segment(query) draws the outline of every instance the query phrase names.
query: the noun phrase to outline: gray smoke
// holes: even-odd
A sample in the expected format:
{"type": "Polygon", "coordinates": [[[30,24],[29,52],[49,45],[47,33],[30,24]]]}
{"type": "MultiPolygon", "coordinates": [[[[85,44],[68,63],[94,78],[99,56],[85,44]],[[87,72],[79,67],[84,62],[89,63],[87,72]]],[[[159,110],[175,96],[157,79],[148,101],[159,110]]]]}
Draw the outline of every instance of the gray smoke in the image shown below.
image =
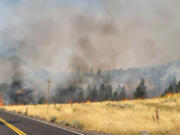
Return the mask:
{"type": "Polygon", "coordinates": [[[99,69],[107,70],[115,68],[142,67],[163,64],[180,58],[178,50],[180,49],[179,42],[179,10],[180,3],[176,0],[172,1],[166,0],[153,1],[145,0],[125,0],[96,0],[93,2],[89,0],[79,2],[79,4],[68,2],[59,2],[51,0],[36,0],[26,1],[22,0],[14,7],[9,7],[12,11],[6,20],[6,26],[0,32],[0,38],[2,50],[0,53],[0,62],[3,63],[0,69],[2,74],[0,80],[2,83],[6,82],[10,83],[17,79],[23,81],[22,86],[31,85],[38,85],[37,88],[43,91],[47,88],[47,80],[53,80],[53,86],[55,89],[57,83],[61,82],[61,84],[69,82],[69,78],[75,77],[68,73],[66,74],[60,72],[62,71],[75,71],[79,68],[84,72],[88,72],[92,68],[96,71],[99,69]]]}
{"type": "Polygon", "coordinates": [[[179,53],[176,53],[178,49],[178,35],[172,38],[171,35],[179,30],[175,30],[178,25],[178,5],[175,0],[174,2],[165,1],[151,2],[146,0],[142,1],[138,0],[134,1],[114,1],[105,0],[92,3],[87,0],[86,4],[91,3],[91,7],[82,7],[75,5],[67,4],[61,5],[49,0],[43,0],[34,1],[21,1],[9,18],[7,26],[9,26],[1,31],[1,36],[2,44],[8,46],[4,48],[16,49],[16,54],[27,62],[32,67],[29,69],[46,68],[54,70],[73,70],[80,66],[84,72],[91,69],[89,68],[96,68],[111,69],[114,67],[137,67],[162,64],[179,58],[179,53]],[[155,56],[155,60],[151,58],[155,56]]]}

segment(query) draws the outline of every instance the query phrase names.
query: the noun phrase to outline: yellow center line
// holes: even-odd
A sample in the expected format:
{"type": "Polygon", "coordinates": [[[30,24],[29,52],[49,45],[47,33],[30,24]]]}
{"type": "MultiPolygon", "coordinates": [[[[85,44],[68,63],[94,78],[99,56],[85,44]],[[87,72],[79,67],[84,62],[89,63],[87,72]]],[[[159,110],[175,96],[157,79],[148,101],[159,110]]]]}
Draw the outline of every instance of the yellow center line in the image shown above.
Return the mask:
{"type": "Polygon", "coordinates": [[[0,122],[1,122],[7,126],[8,127],[19,135],[27,135],[27,134],[17,128],[3,119],[1,118],[0,117],[0,122]]]}

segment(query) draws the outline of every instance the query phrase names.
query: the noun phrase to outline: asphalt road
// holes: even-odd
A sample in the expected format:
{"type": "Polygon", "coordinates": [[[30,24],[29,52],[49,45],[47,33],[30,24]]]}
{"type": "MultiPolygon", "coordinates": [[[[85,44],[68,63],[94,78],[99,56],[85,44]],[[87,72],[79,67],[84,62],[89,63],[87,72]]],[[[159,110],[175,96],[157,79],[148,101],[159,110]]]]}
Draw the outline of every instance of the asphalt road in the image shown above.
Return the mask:
{"type": "Polygon", "coordinates": [[[0,122],[0,135],[81,135],[83,134],[79,134],[72,131],[73,132],[63,129],[64,128],[59,128],[43,123],[29,119],[16,115],[4,112],[0,112],[0,119],[2,119],[6,122],[0,122]],[[15,128],[15,130],[14,131],[11,129],[15,128]],[[22,131],[23,133],[19,132],[22,131]],[[7,126],[8,124],[9,126],[9,127],[7,126]],[[19,128],[20,131],[18,131],[19,128]],[[16,130],[17,129],[17,132],[16,130]],[[26,134],[23,134],[24,133],[26,134]]]}

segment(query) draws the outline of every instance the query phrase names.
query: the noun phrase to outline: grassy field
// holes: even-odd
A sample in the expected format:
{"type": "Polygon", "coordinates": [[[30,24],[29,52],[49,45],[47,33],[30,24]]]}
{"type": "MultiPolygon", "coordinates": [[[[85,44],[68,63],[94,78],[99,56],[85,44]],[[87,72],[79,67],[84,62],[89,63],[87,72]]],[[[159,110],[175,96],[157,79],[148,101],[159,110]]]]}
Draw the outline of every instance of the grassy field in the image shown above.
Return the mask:
{"type": "Polygon", "coordinates": [[[109,101],[105,102],[73,104],[72,106],[69,104],[60,104],[52,105],[54,104],[49,105],[49,109],[47,111],[48,105],[44,105],[12,106],[8,106],[0,107],[10,111],[15,111],[19,113],[25,113],[28,106],[28,111],[27,115],[46,119],[46,120],[60,123],[64,125],[71,126],[85,130],[97,131],[115,134],[120,135],[141,135],[141,132],[145,131],[150,133],[150,135],[180,135],[180,94],[175,94],[177,95],[162,97],[164,98],[159,98],[143,100],[136,100],[116,102],[111,102],[109,101]],[[156,110],[158,106],[159,110],[159,120],[157,119],[156,114],[156,110]]]}

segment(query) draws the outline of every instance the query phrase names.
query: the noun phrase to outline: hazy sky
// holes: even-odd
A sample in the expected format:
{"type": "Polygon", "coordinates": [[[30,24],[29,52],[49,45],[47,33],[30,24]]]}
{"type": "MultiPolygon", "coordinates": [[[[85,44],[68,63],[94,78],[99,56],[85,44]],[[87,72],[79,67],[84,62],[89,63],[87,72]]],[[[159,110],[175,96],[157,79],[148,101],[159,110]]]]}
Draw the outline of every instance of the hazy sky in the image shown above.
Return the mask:
{"type": "Polygon", "coordinates": [[[110,69],[114,67],[119,68],[137,67],[152,66],[162,64],[180,59],[180,36],[180,1],[178,0],[0,0],[0,60],[2,61],[10,56],[16,56],[22,59],[24,66],[33,69],[47,68],[51,70],[70,70],[79,66],[84,70],[88,70],[91,68],[99,68],[110,69]]]}

